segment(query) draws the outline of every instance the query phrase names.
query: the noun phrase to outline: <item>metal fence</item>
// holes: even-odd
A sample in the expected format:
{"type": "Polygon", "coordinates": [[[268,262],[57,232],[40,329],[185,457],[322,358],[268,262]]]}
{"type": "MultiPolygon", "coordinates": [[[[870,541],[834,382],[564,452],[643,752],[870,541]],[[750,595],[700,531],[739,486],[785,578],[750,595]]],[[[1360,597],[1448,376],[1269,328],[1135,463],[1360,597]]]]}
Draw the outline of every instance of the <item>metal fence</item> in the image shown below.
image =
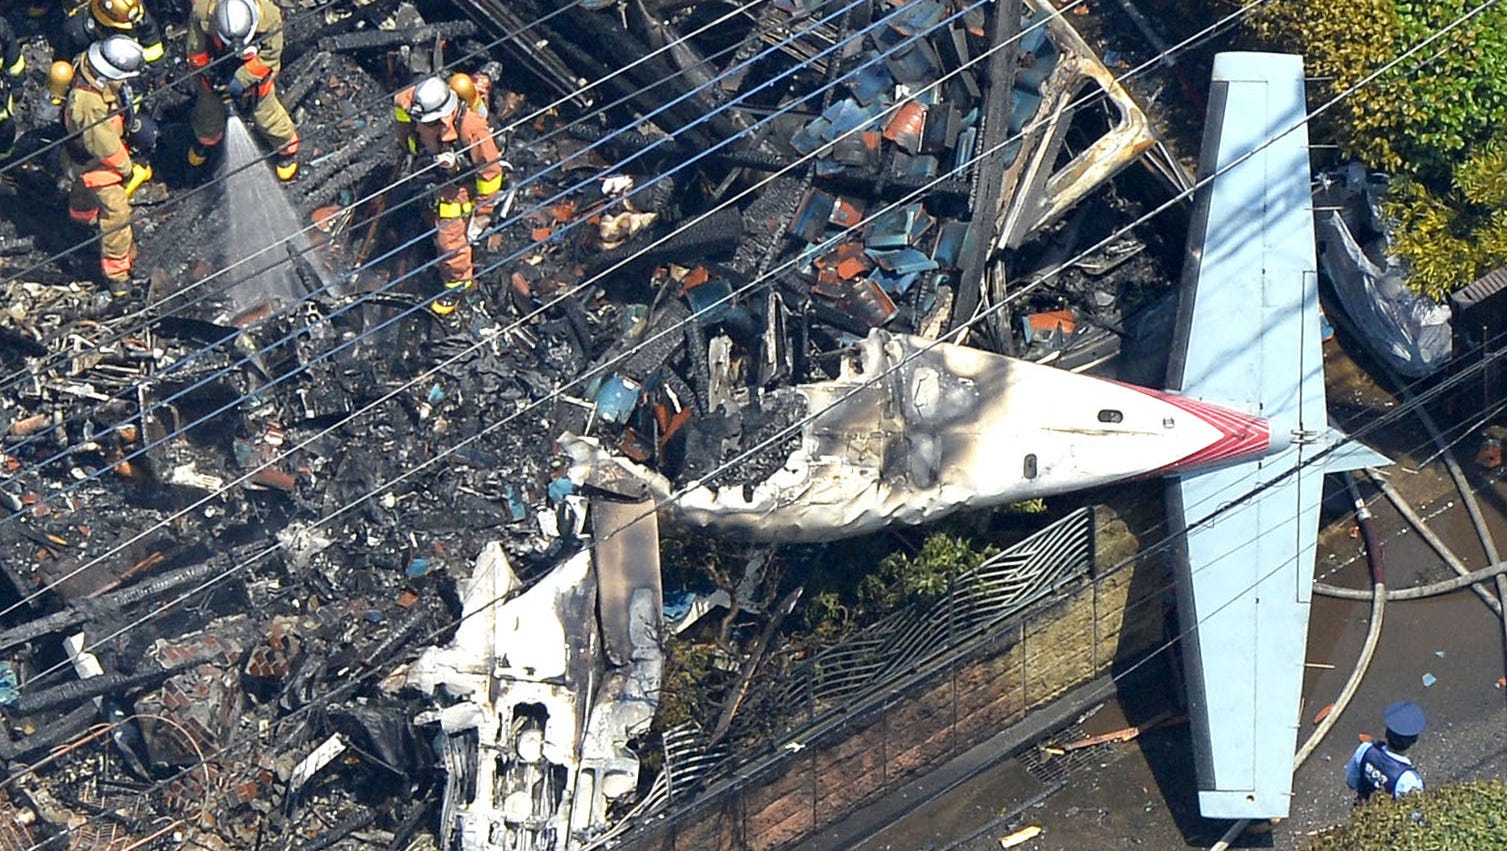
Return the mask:
{"type": "Polygon", "coordinates": [[[1086,680],[1111,657],[1100,646],[1099,583],[1083,581],[1094,565],[1094,513],[1082,508],[957,578],[946,593],[928,605],[898,612],[789,669],[750,697],[749,711],[766,731],[763,747],[752,753],[707,753],[700,732],[684,727],[666,735],[666,775],[609,844],[644,848],[730,849],[773,847],[794,841],[910,776],[944,761],[1021,716],[1033,703],[1031,681],[1040,674],[1020,661],[1005,672],[1002,657],[1016,651],[1024,661],[1033,635],[1039,645],[1033,657],[1046,658],[1057,640],[1032,625],[1061,614],[1052,610],[1071,604],[1090,620],[1081,670],[1061,670],[1061,680],[1086,680]],[[841,775],[841,785],[821,779],[841,775]]]}
{"type": "Polygon", "coordinates": [[[1092,510],[1080,509],[958,577],[938,600],[927,606],[902,609],[793,668],[763,710],[778,718],[817,723],[828,712],[845,711],[878,691],[887,692],[1013,614],[1093,568],[1092,510]]]}

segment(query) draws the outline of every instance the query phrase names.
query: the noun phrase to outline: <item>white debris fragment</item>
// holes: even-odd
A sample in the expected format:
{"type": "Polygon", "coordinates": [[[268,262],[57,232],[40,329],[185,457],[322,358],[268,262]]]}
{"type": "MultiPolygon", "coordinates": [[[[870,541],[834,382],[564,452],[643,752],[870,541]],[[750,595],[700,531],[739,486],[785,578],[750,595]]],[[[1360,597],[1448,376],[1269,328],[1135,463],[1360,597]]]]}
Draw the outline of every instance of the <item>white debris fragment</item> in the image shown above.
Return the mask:
{"type": "Polygon", "coordinates": [[[222,491],[225,486],[225,480],[220,477],[199,473],[196,469],[196,464],[192,462],[172,469],[167,479],[168,483],[209,491],[222,491]]]}
{"type": "Polygon", "coordinates": [[[290,794],[296,794],[313,776],[347,749],[347,745],[339,733],[331,735],[293,768],[288,782],[290,794]]]}

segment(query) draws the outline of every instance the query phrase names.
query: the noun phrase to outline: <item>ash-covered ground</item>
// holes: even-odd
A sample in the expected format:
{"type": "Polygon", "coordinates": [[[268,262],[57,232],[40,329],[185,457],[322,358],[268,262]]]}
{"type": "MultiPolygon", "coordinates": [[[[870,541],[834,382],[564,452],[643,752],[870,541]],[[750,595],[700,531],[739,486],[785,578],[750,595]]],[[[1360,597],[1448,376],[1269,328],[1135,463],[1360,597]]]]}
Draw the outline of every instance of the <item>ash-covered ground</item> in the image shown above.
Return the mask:
{"type": "MultiPolygon", "coordinates": [[[[68,224],[54,142],[61,134],[42,87],[58,15],[17,20],[32,69],[15,91],[23,140],[5,168],[0,230],[7,310],[0,320],[4,481],[0,481],[0,754],[12,773],[0,846],[44,840],[73,847],[404,848],[434,842],[444,773],[428,729],[412,722],[432,702],[401,687],[400,668],[453,633],[460,608],[455,587],[488,541],[499,541],[523,582],[533,581],[582,547],[583,497],[554,441],[563,433],[585,434],[682,482],[714,474],[720,482],[767,477],[784,452],[738,457],[805,413],[759,406],[764,391],[834,375],[836,353],[875,326],[935,336],[969,319],[954,306],[988,304],[981,281],[993,277],[999,294],[1053,273],[1054,281],[979,330],[977,342],[995,349],[1092,367],[1118,349],[1129,313],[1164,299],[1180,240],[1141,230],[1081,258],[1077,254],[1166,195],[1153,173],[1134,166],[1068,215],[1041,221],[1007,262],[988,262],[994,197],[1014,191],[975,152],[999,153],[1044,95],[1057,54],[1045,38],[1002,56],[1023,75],[994,76],[999,14],[993,3],[636,5],[591,11],[578,5],[303,1],[284,5],[287,46],[278,91],[302,133],[302,173],[285,191],[306,234],[228,268],[226,234],[239,233],[221,170],[196,175],[183,162],[194,85],[183,57],[184,10],[161,3],[170,66],[145,99],[165,130],[134,214],[145,291],[126,301],[100,296],[94,232],[68,224]],[[439,286],[424,211],[433,180],[412,179],[394,136],[392,93],[428,74],[460,70],[493,80],[486,107],[510,170],[507,200],[476,244],[477,289],[452,317],[427,309],[439,286]],[[294,769],[336,733],[346,749],[306,779],[294,769]]],[[[1092,117],[1069,131],[1060,163],[1086,148],[1104,120],[1092,117]]]]}

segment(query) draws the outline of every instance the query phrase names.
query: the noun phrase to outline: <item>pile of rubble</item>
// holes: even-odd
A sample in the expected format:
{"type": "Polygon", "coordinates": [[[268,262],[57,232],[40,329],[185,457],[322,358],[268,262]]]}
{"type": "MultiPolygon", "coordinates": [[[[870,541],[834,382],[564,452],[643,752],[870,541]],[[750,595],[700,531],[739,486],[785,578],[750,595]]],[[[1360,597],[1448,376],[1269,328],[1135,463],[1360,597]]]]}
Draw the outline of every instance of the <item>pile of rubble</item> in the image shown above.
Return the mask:
{"type": "MultiPolygon", "coordinates": [[[[102,303],[81,279],[94,251],[64,229],[39,78],[19,90],[32,158],[6,171],[16,198],[0,217],[7,311],[0,321],[5,520],[0,521],[0,751],[12,772],[0,832],[65,837],[71,847],[184,842],[205,846],[547,848],[574,847],[620,823],[654,778],[638,776],[661,675],[658,534],[646,479],[747,489],[785,469],[813,403],[796,386],[853,377],[844,351],[891,333],[941,338],[1137,213],[1151,180],[1110,178],[1147,152],[1175,171],[1139,109],[1064,19],[1042,5],[959,0],[850,4],[762,0],[733,16],[710,4],[627,4],[619,9],[463,0],[457,6],[357,1],[290,5],[283,99],[304,131],[304,174],[290,188],[313,239],[272,253],[290,285],[266,288],[217,254],[224,213],[216,181],[198,185],[165,153],[158,168],[169,191],[137,205],[138,239],[153,284],[145,304],[102,303]],[[489,109],[512,172],[509,199],[478,247],[478,293],[448,320],[423,309],[435,286],[417,182],[404,182],[388,96],[418,76],[455,67],[494,79],[489,109]],[[1085,198],[1105,221],[1083,222],[1085,198]]],[[[1074,262],[1070,285],[1020,304],[971,331],[980,345],[1042,357],[1102,361],[1125,292],[1158,294],[1170,280],[1149,236],[1074,262]]],[[[188,139],[186,83],[152,96],[171,154],[188,139]]],[[[45,69],[44,24],[36,24],[27,48],[45,69]]],[[[181,41],[181,23],[167,13],[169,43],[181,41]]]]}

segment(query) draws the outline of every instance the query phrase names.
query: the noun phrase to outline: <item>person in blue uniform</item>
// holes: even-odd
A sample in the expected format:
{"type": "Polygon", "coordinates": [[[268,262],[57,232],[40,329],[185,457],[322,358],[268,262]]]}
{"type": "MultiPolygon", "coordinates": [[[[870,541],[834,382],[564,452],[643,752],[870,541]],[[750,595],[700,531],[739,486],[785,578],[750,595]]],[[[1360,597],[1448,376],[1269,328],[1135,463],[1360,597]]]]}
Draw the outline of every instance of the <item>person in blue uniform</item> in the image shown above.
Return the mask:
{"type": "Polygon", "coordinates": [[[1411,701],[1398,701],[1385,708],[1386,740],[1384,744],[1369,742],[1360,745],[1347,764],[1347,785],[1356,791],[1360,801],[1367,800],[1380,789],[1396,799],[1424,788],[1421,776],[1405,753],[1424,730],[1426,721],[1422,707],[1411,701]]]}

